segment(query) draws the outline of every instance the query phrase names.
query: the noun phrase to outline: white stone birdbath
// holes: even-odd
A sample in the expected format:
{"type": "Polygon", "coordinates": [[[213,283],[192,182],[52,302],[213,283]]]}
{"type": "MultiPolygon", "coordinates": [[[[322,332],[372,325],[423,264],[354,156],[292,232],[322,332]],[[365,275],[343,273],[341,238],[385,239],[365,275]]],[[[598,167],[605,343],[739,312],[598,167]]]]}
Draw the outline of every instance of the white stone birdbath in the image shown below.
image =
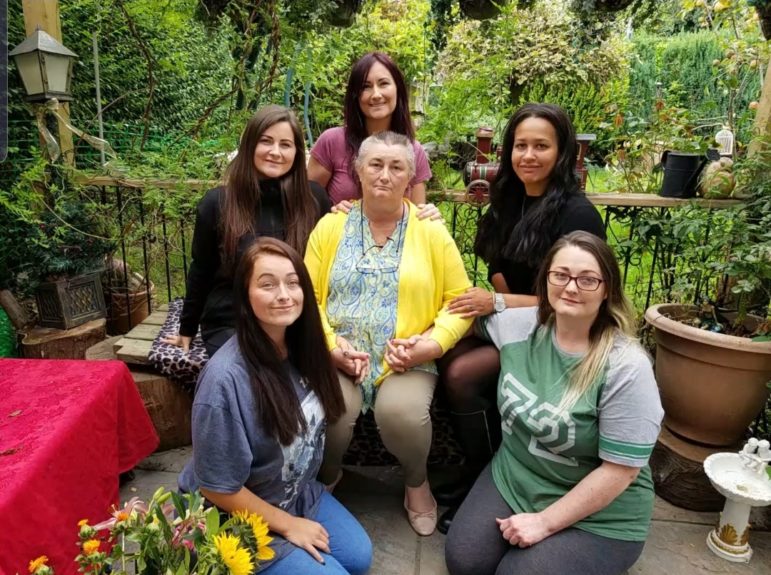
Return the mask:
{"type": "Polygon", "coordinates": [[[731,562],[749,562],[753,551],[749,544],[749,515],[752,507],[763,507],[771,504],[771,480],[766,471],[768,463],[771,459],[771,452],[768,441],[751,438],[740,453],[716,453],[706,458],[704,462],[705,472],[713,486],[719,493],[726,497],[725,505],[716,528],[711,531],[707,538],[707,546],[717,555],[731,562]]]}

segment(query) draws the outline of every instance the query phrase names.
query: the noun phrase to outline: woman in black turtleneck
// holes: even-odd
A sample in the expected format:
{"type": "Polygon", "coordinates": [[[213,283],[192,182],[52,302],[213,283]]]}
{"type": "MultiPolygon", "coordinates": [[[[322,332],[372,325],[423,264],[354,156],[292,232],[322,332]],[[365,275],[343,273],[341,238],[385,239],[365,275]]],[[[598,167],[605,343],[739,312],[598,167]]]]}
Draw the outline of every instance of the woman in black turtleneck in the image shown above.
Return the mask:
{"type": "Polygon", "coordinates": [[[248,122],[241,139],[237,156],[227,168],[224,186],[209,190],[198,205],[192,248],[192,260],[187,278],[186,293],[178,334],[164,341],[187,349],[200,324],[202,339],[210,357],[234,334],[236,316],[233,301],[233,273],[241,255],[254,239],[261,236],[269,236],[285,241],[303,255],[309,234],[319,219],[330,210],[330,203],[323,188],[307,179],[304,139],[295,115],[284,107],[272,105],[260,109],[248,122]]]}

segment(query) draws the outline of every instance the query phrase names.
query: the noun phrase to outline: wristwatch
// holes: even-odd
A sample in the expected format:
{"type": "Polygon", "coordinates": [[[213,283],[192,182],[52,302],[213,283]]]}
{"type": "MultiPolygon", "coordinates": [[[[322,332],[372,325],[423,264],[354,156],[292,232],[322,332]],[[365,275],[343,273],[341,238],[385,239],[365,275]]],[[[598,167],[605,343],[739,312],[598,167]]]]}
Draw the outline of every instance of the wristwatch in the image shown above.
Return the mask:
{"type": "Polygon", "coordinates": [[[493,297],[494,303],[494,312],[499,313],[506,309],[506,304],[502,293],[494,293],[493,297]]]}

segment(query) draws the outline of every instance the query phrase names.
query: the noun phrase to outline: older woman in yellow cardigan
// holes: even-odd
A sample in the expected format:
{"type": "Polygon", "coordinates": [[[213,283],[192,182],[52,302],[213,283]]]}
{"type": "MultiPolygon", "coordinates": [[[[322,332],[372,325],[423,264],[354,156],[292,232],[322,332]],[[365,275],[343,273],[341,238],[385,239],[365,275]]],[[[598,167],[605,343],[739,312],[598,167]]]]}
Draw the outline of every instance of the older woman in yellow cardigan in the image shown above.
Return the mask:
{"type": "Polygon", "coordinates": [[[372,407],[384,445],[402,464],[405,475],[405,508],[412,528],[421,535],[430,535],[436,526],[436,504],[428,485],[426,464],[431,442],[432,427],[429,410],[438,373],[433,362],[456,344],[470,326],[470,321],[447,311],[447,304],[471,286],[454,240],[440,221],[417,220],[415,207],[403,195],[416,169],[412,144],[405,136],[383,131],[366,139],[361,145],[355,166],[362,188],[362,202],[354,204],[349,214],[333,213],[322,218],[308,240],[305,261],[311,275],[324,324],[327,343],[338,371],[346,407],[346,414],[328,428],[324,462],[320,473],[322,481],[332,486],[340,479],[342,458],[350,442],[357,417],[372,407]]]}

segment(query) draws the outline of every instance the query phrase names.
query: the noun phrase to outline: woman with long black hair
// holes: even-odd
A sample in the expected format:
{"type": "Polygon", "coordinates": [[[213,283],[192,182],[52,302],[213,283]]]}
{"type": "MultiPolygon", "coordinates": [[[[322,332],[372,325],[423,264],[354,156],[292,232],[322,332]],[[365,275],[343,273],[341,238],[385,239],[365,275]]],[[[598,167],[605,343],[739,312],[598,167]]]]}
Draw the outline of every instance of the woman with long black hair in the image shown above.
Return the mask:
{"type": "MultiPolygon", "coordinates": [[[[501,312],[508,308],[536,306],[535,285],[536,272],[552,245],[559,237],[576,230],[587,231],[605,239],[604,227],[600,215],[581,190],[576,170],[578,147],[574,128],[565,111],[555,104],[529,103],[518,109],[510,119],[504,131],[500,169],[491,188],[489,208],[479,222],[474,251],[488,266],[488,278],[493,287],[493,292],[476,286],[453,300],[448,309],[465,317],[475,317],[501,312]]],[[[463,340],[441,360],[439,365],[457,436],[466,456],[467,473],[459,484],[435,491],[438,500],[447,504],[458,503],[473,479],[490,459],[500,439],[500,427],[493,395],[500,367],[498,349],[474,337],[463,340]]],[[[452,507],[440,520],[438,528],[446,532],[456,509],[452,507]]]]}

